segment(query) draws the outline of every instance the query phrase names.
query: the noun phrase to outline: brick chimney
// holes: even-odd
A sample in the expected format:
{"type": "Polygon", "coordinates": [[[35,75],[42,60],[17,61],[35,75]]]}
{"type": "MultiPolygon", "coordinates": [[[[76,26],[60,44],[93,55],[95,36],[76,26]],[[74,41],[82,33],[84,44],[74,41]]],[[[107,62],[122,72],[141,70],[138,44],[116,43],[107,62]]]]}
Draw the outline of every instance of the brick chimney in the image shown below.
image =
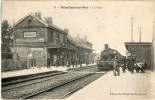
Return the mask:
{"type": "Polygon", "coordinates": [[[76,37],[79,38],[80,38],[79,34],[77,34],[76,37]]]}
{"type": "Polygon", "coordinates": [[[46,20],[44,21],[46,21],[48,25],[52,25],[52,17],[48,17],[44,19],[46,20]]]}
{"type": "Polygon", "coordinates": [[[67,33],[69,33],[69,30],[66,28],[63,30],[67,33]]]}
{"type": "Polygon", "coordinates": [[[33,15],[33,12],[29,12],[30,15],[33,15]]]}
{"type": "Polygon", "coordinates": [[[40,19],[42,19],[41,16],[41,12],[35,12],[35,16],[40,19]]]}
{"type": "Polygon", "coordinates": [[[84,36],[83,40],[84,39],[86,42],[87,40],[87,36],[84,36]]]}

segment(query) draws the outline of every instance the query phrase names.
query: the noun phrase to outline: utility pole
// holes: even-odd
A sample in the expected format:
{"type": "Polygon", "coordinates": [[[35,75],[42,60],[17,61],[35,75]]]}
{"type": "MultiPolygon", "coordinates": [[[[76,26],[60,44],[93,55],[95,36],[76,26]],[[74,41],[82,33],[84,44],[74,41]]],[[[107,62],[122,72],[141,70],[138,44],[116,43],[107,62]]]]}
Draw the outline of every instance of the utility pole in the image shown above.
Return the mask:
{"type": "Polygon", "coordinates": [[[151,55],[151,61],[152,59],[151,64],[151,70],[153,71],[155,67],[155,50],[154,52],[155,49],[155,45],[154,47],[155,43],[155,39],[154,41],[155,37],[154,31],[155,31],[154,29],[155,25],[154,26],[154,22],[153,20],[153,25],[152,38],[152,42],[151,55]]]}
{"type": "Polygon", "coordinates": [[[133,15],[131,18],[131,42],[135,42],[133,40],[133,15]]]}
{"type": "MultiPolygon", "coordinates": [[[[154,68],[155,70],[155,50],[154,52],[155,48],[155,39],[154,41],[155,37],[155,29],[154,31],[155,25],[154,26],[155,20],[155,14],[154,12],[153,19],[153,24],[152,37],[152,42],[151,55],[151,70],[154,71],[155,71],[154,68]]],[[[155,5],[155,1],[154,0],[154,6],[155,5]]],[[[154,7],[155,10],[155,6],[154,7]]]]}
{"type": "Polygon", "coordinates": [[[141,42],[141,26],[140,29],[140,33],[139,42],[141,42]]]}

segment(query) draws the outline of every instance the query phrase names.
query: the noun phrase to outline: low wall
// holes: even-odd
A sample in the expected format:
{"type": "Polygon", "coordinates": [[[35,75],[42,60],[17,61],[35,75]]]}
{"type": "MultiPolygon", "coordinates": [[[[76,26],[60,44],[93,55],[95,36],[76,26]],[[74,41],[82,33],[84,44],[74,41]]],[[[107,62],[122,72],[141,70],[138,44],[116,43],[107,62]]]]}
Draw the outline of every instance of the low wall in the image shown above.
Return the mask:
{"type": "Polygon", "coordinates": [[[9,71],[14,70],[27,69],[27,61],[23,61],[8,59],[2,59],[1,62],[1,71],[9,71]]]}

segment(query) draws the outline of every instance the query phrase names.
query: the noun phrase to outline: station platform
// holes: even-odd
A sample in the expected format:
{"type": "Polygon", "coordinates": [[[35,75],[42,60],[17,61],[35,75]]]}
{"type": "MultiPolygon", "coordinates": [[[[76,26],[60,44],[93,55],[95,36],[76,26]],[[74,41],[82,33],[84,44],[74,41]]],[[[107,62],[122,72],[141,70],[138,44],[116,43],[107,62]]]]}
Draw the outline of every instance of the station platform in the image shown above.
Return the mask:
{"type": "MultiPolygon", "coordinates": [[[[77,67],[69,66],[71,67],[61,66],[57,66],[59,67],[52,66],[49,68],[45,67],[41,67],[41,69],[38,68],[40,67],[33,67],[35,68],[31,67],[30,69],[17,70],[9,71],[1,72],[1,77],[2,79],[5,78],[13,77],[27,75],[33,74],[42,73],[53,71],[67,71],[67,69],[70,69],[80,67],[79,64],[77,67]]],[[[87,64],[82,64],[82,67],[86,67],[86,65],[87,64]]],[[[90,64],[88,65],[87,66],[97,65],[95,64],[90,64]]]]}
{"type": "Polygon", "coordinates": [[[125,72],[127,73],[121,73],[120,76],[114,76],[112,71],[109,72],[101,77],[95,81],[91,83],[82,89],[78,91],[66,99],[67,100],[155,100],[155,72],[147,71],[144,73],[135,73],[133,74],[128,71],[125,72]]]}

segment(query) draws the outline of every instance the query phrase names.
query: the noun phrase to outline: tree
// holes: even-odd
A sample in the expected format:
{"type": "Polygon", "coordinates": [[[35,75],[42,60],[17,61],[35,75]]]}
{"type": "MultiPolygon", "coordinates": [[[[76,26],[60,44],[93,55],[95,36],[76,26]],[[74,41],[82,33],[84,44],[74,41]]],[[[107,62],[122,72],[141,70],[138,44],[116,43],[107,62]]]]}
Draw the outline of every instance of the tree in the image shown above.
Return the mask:
{"type": "Polygon", "coordinates": [[[12,29],[7,20],[3,20],[3,22],[1,24],[1,52],[3,53],[4,52],[11,53],[11,49],[13,44],[13,38],[12,29]]]}

